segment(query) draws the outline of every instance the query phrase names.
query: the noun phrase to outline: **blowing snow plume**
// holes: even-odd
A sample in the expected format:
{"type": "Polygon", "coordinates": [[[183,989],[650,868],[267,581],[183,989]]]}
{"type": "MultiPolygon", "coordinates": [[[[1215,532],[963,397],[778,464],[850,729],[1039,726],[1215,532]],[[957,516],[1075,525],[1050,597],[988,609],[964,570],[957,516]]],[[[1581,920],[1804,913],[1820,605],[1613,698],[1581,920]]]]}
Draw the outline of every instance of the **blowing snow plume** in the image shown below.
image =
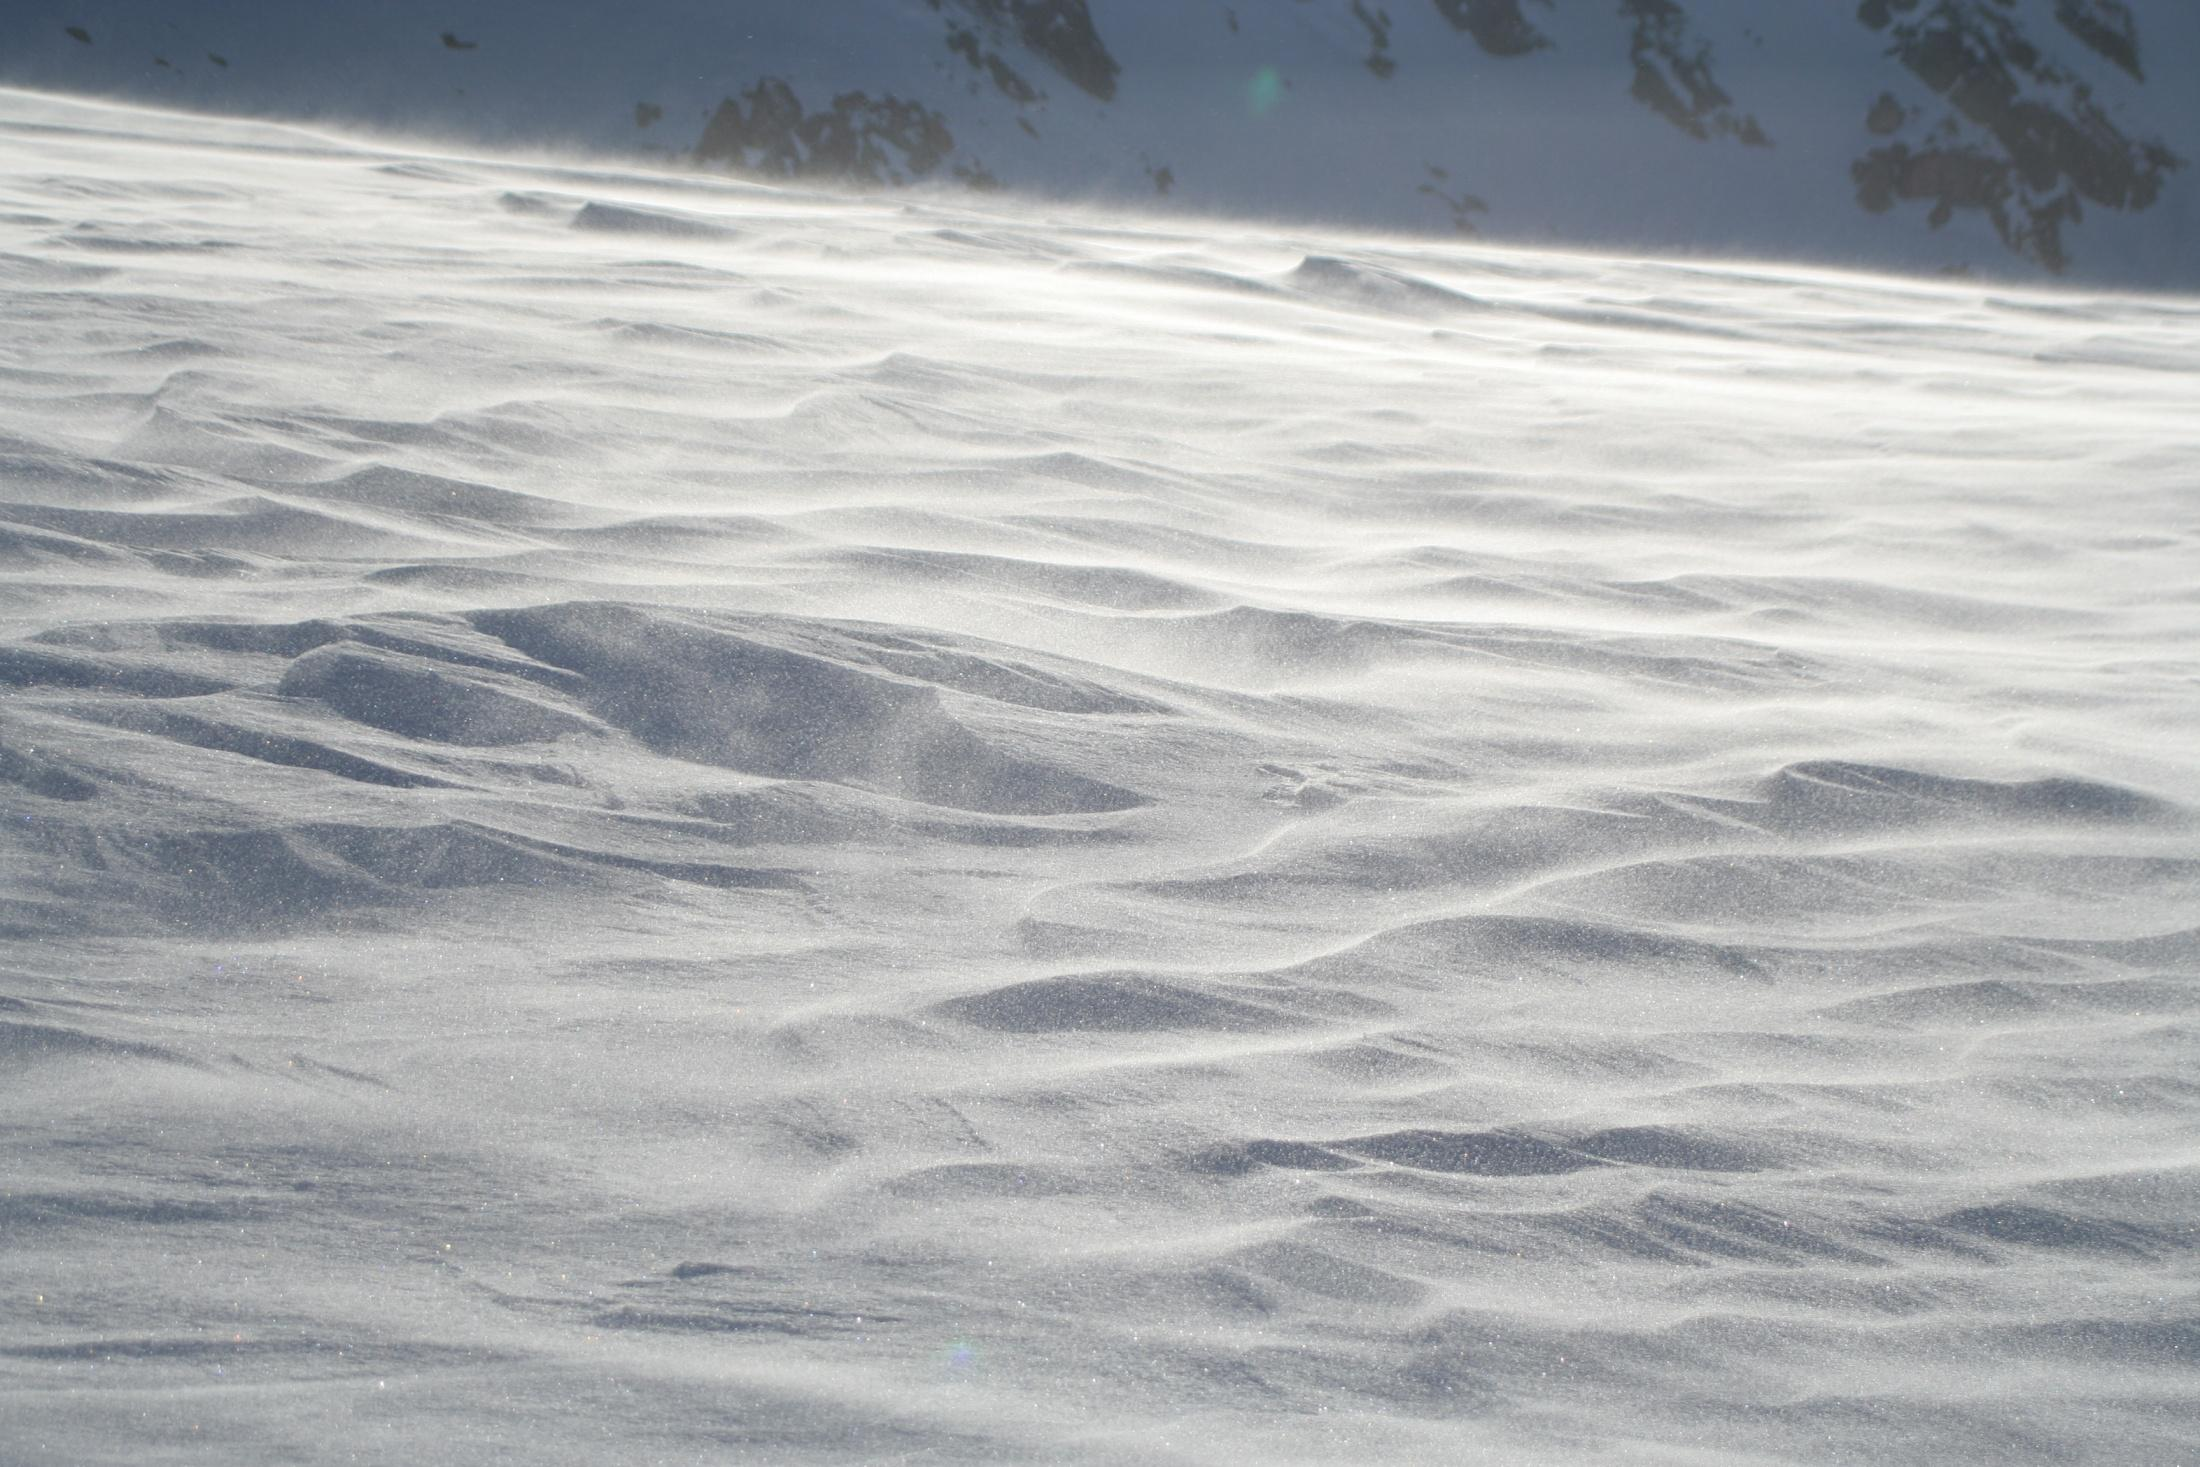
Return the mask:
{"type": "Polygon", "coordinates": [[[444,13],[407,5],[299,5],[286,0],[101,0],[94,39],[79,0],[16,0],[0,17],[0,82],[226,113],[347,122],[415,138],[557,147],[834,187],[1000,191],[1448,236],[2184,290],[2200,289],[2200,87],[2200,12],[2186,0],[1397,0],[836,0],[832,5],[470,0],[444,13]]]}

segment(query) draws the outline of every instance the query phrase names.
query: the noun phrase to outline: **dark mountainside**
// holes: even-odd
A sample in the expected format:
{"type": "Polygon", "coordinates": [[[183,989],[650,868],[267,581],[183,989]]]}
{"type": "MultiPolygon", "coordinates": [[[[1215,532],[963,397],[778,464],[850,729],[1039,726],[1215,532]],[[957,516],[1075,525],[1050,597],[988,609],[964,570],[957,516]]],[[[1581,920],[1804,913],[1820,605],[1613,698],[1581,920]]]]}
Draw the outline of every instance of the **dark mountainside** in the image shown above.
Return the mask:
{"type": "MultiPolygon", "coordinates": [[[[1855,21],[1886,39],[1885,58],[1927,88],[1933,102],[1909,108],[1887,90],[1857,106],[1878,143],[1851,167],[1857,205],[1878,215],[1903,202],[1928,201],[1936,229],[1962,210],[1983,214],[2010,251],[2056,274],[2070,265],[2066,231],[2083,223],[2085,204],[2140,213],[2156,204],[2165,176],[2187,161],[2160,140],[2128,136],[2097,103],[2087,82],[2028,37],[2009,0],[1860,0],[1855,21]]],[[[804,112],[783,80],[767,76],[741,100],[726,98],[693,153],[698,160],[770,177],[826,177],[867,184],[907,182],[934,174],[956,150],[947,116],[892,96],[841,95],[828,111],[804,112]]],[[[950,18],[944,45],[1011,102],[1028,107],[1046,97],[1003,55],[1014,48],[1097,100],[1112,100],[1122,67],[1109,50],[1087,0],[925,0],[950,18]]],[[[1630,97],[1689,138],[1770,148],[1775,142],[1720,81],[1714,49],[1697,35],[1681,0],[1616,0],[1609,18],[1626,36],[1630,97]]],[[[1553,48],[1515,0],[1431,0],[1441,17],[1493,59],[1518,60],[1553,48]]],[[[2089,50],[2142,82],[2145,76],[2138,21],[2120,0],[2057,0],[2056,21],[2089,50]]],[[[1348,0],[1349,13],[1371,33],[1367,71],[1380,83],[1395,75],[1389,11],[1348,0]]],[[[975,182],[998,183],[980,164],[954,170],[975,182]]],[[[1476,232],[1462,212],[1457,227],[1476,232]]]]}
{"type": "MultiPolygon", "coordinates": [[[[2058,274],[2070,263],[2064,230],[2082,223],[2086,201],[2108,209],[2142,211],[2154,206],[2166,175],[2186,162],[2159,141],[2130,138],[2099,108],[2083,78],[2050,60],[1997,4],[1925,4],[1923,0],[1866,0],[1858,14],[1864,24],[1888,37],[1892,56],[1933,94],[1937,105],[1912,112],[1887,93],[1873,107],[1869,126],[1892,141],[1872,149],[1853,166],[1860,204],[1881,213],[1900,200],[1931,200],[1936,224],[1960,209],[1984,212],[2007,248],[2058,274]]],[[[2127,8],[2113,0],[2060,0],[2057,19],[2090,48],[2136,77],[2143,77],[2136,26],[2127,8]]]]}

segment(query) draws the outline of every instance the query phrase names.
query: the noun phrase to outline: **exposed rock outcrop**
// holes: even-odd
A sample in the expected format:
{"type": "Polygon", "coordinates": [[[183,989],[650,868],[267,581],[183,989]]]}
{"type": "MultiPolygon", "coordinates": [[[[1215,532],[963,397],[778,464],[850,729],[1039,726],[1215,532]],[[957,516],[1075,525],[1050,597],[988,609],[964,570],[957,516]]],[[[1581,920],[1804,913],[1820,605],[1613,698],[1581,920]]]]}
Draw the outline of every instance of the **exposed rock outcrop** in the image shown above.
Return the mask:
{"type": "Polygon", "coordinates": [[[829,108],[807,112],[787,81],[768,76],[737,98],[725,98],[711,117],[694,152],[695,159],[769,177],[837,179],[875,184],[906,183],[933,173],[953,151],[956,144],[943,116],[918,103],[887,95],[875,98],[856,90],[838,95],[829,108]]]}
{"type": "Polygon", "coordinates": [[[1520,0],[1434,0],[1435,8],[1454,28],[1466,33],[1488,54],[1503,57],[1519,56],[1550,47],[1551,41],[1523,15],[1520,0]]]}
{"type": "Polygon", "coordinates": [[[1452,186],[1450,172],[1437,164],[1426,164],[1427,178],[1417,186],[1416,192],[1433,199],[1448,209],[1455,234],[1474,236],[1480,232],[1473,220],[1474,215],[1487,212],[1488,204],[1479,197],[1452,186]]]}
{"type": "MultiPolygon", "coordinates": [[[[1916,110],[1892,125],[1883,100],[1867,121],[1874,131],[1896,139],[1869,151],[1851,167],[1860,205],[1882,213],[1905,201],[1931,201],[1930,223],[1938,228],[1963,209],[1982,212],[2008,248],[2057,273],[2070,264],[2065,229],[2083,218],[2086,202],[2117,210],[2143,210],[2155,204],[2166,176],[2185,161],[2158,140],[2130,137],[2108,116],[2084,80],[2049,59],[1999,3],[1951,0],[1862,0],[1859,21],[1890,38],[1889,54],[1947,107],[1935,120],[1916,110]]],[[[2104,24],[2124,7],[2106,4],[2062,4],[2057,13],[2067,26],[2080,12],[2104,24]]],[[[2123,31],[2132,46],[2130,71],[2139,72],[2136,31],[2123,31]]]]}
{"type": "Polygon", "coordinates": [[[1112,101],[1121,67],[1099,36],[1086,0],[926,0],[936,11],[950,4],[971,16],[977,27],[995,38],[996,49],[1009,33],[1064,78],[1094,98],[1112,101]]]}
{"type": "Polygon", "coordinates": [[[947,48],[961,58],[976,72],[984,76],[1001,95],[1016,103],[1028,105],[1042,99],[1044,95],[996,51],[985,46],[975,31],[967,27],[951,24],[948,31],[947,48]]]}
{"type": "Polygon", "coordinates": [[[1396,72],[1396,63],[1390,52],[1392,22],[1388,12],[1378,7],[1372,9],[1362,0],[1351,0],[1351,13],[1368,30],[1370,38],[1370,51],[1364,63],[1370,72],[1379,79],[1387,79],[1396,72]]]}
{"type": "Polygon", "coordinates": [[[2056,14],[2058,22],[2092,50],[2120,67],[2136,79],[2144,80],[2136,21],[2128,6],[2120,0],[2058,0],[2056,14]]]}
{"type": "Polygon", "coordinates": [[[1770,146],[1770,140],[1753,116],[1736,112],[1732,98],[1714,77],[1712,48],[1695,36],[1686,13],[1674,0],[1621,0],[1621,13],[1635,24],[1629,53],[1635,70],[1630,92],[1638,101],[1699,141],[1725,135],[1752,146],[1770,146]]]}

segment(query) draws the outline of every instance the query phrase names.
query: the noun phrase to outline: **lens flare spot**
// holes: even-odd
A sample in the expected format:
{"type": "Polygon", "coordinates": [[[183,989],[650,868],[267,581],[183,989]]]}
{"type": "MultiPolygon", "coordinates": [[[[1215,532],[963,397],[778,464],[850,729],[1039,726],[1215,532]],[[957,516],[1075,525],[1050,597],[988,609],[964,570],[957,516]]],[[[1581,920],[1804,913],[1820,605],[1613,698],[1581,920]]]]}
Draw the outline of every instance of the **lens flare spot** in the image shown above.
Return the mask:
{"type": "Polygon", "coordinates": [[[1263,66],[1255,73],[1248,86],[1249,107],[1254,116],[1264,116],[1275,108],[1283,98],[1284,82],[1275,66],[1263,66]]]}

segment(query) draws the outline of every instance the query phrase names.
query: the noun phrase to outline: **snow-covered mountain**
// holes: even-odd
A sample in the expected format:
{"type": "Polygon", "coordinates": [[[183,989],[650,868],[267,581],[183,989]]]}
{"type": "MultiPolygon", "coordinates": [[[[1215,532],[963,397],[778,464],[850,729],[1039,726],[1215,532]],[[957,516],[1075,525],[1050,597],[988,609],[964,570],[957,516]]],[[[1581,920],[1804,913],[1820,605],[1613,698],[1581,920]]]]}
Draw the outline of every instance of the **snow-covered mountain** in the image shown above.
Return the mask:
{"type": "Polygon", "coordinates": [[[216,110],[370,124],[384,129],[657,156],[762,175],[897,184],[925,181],[1155,201],[1197,210],[1650,251],[1762,255],[1931,270],[2042,274],[2129,285],[2200,287],[2200,9],[2185,0],[1143,0],[835,0],[827,5],[723,0],[390,0],[366,6],[259,0],[17,0],[0,13],[0,81],[216,110]]]}

